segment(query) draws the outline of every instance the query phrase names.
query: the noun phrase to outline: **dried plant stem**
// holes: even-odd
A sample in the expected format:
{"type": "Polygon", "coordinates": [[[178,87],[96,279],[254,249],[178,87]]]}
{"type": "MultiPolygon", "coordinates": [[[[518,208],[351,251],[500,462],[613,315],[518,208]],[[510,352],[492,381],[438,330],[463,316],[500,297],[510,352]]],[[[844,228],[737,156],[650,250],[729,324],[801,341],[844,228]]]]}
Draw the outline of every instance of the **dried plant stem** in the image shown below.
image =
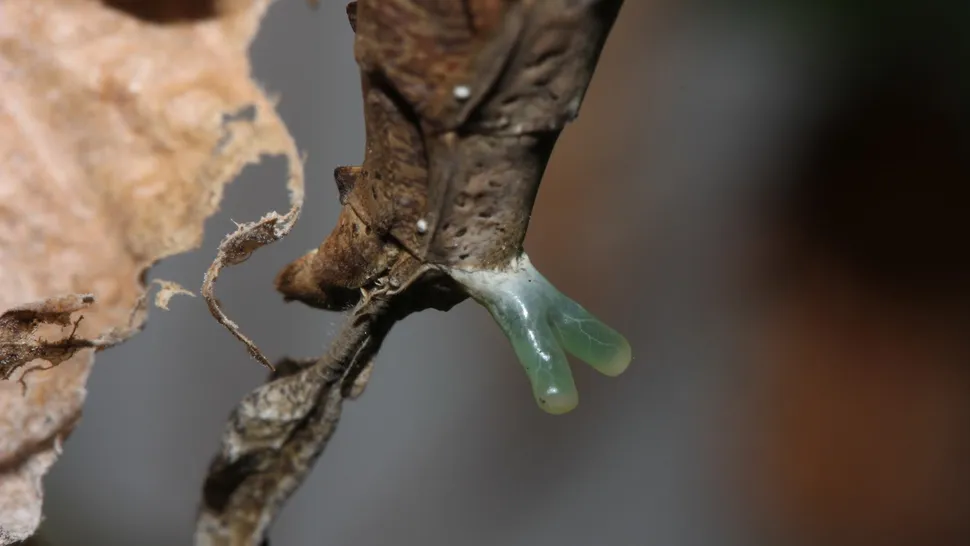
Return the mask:
{"type": "Polygon", "coordinates": [[[246,396],[233,413],[225,432],[220,452],[212,463],[203,490],[204,496],[197,523],[196,544],[205,545],[263,544],[269,526],[285,501],[302,482],[334,432],[340,417],[343,400],[360,395],[369,374],[365,373],[391,327],[401,317],[386,298],[372,298],[356,310],[336,338],[327,354],[316,361],[284,360],[266,383],[246,396]]]}

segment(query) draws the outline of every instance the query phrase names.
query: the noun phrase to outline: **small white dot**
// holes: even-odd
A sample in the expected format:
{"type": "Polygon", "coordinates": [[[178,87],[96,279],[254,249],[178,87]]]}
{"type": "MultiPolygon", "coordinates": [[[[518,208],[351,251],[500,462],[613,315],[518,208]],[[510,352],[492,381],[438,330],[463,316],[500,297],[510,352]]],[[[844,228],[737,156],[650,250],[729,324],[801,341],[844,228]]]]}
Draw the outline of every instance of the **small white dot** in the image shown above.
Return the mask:
{"type": "Polygon", "coordinates": [[[427,221],[424,219],[419,219],[416,224],[416,226],[418,233],[424,233],[427,231],[428,227],[427,221]]]}
{"type": "Polygon", "coordinates": [[[453,94],[456,99],[464,101],[470,98],[471,92],[470,88],[465,85],[459,85],[454,87],[453,94]]]}
{"type": "Polygon", "coordinates": [[[582,96],[577,96],[572,98],[567,105],[567,115],[570,120],[575,120],[578,116],[578,115],[582,101],[582,96]]]}

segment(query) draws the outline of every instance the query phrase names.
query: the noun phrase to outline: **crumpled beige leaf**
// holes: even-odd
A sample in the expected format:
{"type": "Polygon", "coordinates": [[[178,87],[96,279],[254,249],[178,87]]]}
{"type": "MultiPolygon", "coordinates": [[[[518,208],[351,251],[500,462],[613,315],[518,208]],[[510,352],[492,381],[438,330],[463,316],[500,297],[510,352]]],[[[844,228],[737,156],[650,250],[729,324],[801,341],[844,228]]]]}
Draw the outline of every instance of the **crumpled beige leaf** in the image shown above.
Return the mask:
{"type": "MultiPolygon", "coordinates": [[[[285,155],[290,161],[289,187],[293,208],[287,215],[272,215],[276,239],[285,234],[297,217],[302,199],[302,165],[292,140],[267,97],[251,78],[247,49],[271,0],[226,0],[215,2],[157,2],[156,21],[145,20],[106,4],[148,6],[151,2],[76,0],[3,0],[0,4],[0,312],[13,309],[2,327],[19,328],[16,338],[64,343],[65,338],[92,342],[50,369],[26,375],[24,392],[15,375],[0,384],[0,546],[31,535],[41,517],[41,479],[58,455],[61,443],[79,418],[96,340],[111,344],[138,330],[144,320],[144,270],[159,259],[198,246],[204,219],[216,210],[225,184],[262,154],[285,155]],[[49,318],[53,325],[34,324],[22,309],[30,309],[42,323],[49,318]],[[75,310],[84,317],[73,330],[75,310]],[[60,313],[44,314],[68,302],[60,313]],[[178,18],[180,6],[193,8],[178,18]]],[[[24,370],[49,363],[38,359],[20,366],[24,370]]],[[[60,360],[56,354],[36,353],[50,362],[60,360]]]]}

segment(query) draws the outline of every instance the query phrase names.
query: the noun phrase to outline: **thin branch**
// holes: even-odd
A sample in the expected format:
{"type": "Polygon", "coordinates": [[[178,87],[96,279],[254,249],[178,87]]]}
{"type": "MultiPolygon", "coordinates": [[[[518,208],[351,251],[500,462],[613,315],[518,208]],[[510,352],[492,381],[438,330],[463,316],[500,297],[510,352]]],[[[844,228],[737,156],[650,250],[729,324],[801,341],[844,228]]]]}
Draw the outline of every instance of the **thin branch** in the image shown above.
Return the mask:
{"type": "Polygon", "coordinates": [[[260,544],[282,505],[302,482],[335,430],[341,414],[343,400],[360,395],[366,382],[370,363],[394,323],[401,317],[384,297],[374,297],[359,307],[336,338],[327,354],[316,361],[284,360],[266,383],[244,398],[231,416],[224,435],[220,452],[211,465],[203,490],[204,498],[197,523],[196,544],[211,545],[260,544]]]}
{"type": "Polygon", "coordinates": [[[212,316],[235,337],[244,344],[252,357],[272,370],[273,366],[251,339],[242,333],[238,325],[225,314],[215,293],[215,283],[223,269],[243,263],[258,249],[277,241],[289,234],[301,214],[304,197],[304,183],[303,160],[298,153],[295,143],[284,126],[273,116],[256,110],[258,132],[251,134],[237,135],[233,129],[237,123],[230,117],[225,125],[229,138],[223,147],[229,149],[243,145],[247,138],[257,138],[269,152],[275,152],[287,158],[289,200],[291,209],[281,216],[278,212],[267,213],[259,221],[237,224],[236,231],[226,236],[220,244],[217,255],[204,276],[201,293],[212,316]]]}

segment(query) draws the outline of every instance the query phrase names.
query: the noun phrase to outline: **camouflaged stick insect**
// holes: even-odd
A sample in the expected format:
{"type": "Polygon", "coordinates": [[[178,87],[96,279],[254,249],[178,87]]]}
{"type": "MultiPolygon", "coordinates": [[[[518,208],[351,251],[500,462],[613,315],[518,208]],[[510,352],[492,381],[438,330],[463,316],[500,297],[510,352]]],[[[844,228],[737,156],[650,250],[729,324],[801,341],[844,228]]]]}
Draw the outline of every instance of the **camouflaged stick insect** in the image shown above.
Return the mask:
{"type": "Polygon", "coordinates": [[[355,34],[355,52],[361,71],[366,127],[366,151],[363,166],[336,168],[335,175],[343,207],[336,227],[320,247],[286,267],[277,278],[277,287],[287,298],[325,309],[343,309],[378,293],[387,298],[419,286],[434,295],[419,305],[446,310],[469,296],[486,307],[508,337],[529,378],[538,404],[550,413],[564,413],[575,407],[579,399],[564,352],[573,354],[608,376],[620,375],[632,359],[628,341],[557,290],[534,267],[522,248],[532,208],[550,154],[564,125],[575,118],[604,43],[623,0],[468,0],[442,3],[429,0],[360,0],[347,6],[355,34]]]}

